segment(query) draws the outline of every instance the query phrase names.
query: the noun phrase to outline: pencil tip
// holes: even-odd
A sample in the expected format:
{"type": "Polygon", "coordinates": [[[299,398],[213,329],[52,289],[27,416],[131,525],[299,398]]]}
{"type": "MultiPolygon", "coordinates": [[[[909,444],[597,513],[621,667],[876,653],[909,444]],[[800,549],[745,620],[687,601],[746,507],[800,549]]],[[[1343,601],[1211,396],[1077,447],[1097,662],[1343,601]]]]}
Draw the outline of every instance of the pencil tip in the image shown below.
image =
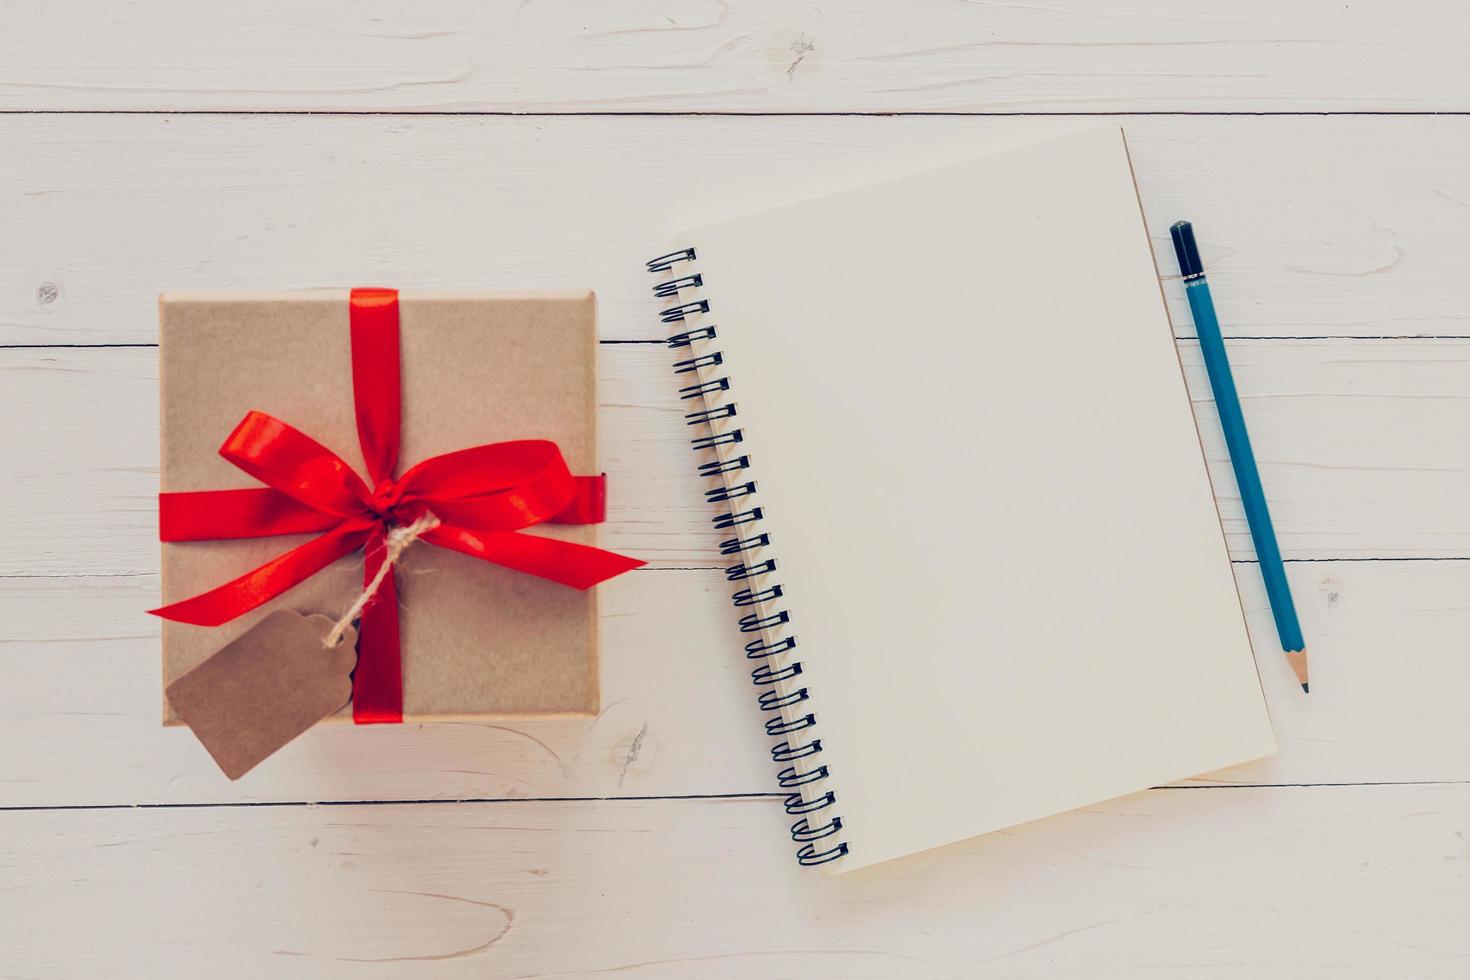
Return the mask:
{"type": "Polygon", "coordinates": [[[1309,693],[1309,683],[1303,682],[1301,686],[1304,693],[1309,693]]]}
{"type": "Polygon", "coordinates": [[[1308,674],[1307,653],[1305,649],[1293,651],[1285,651],[1285,655],[1297,680],[1305,692],[1309,692],[1309,681],[1308,674]]]}

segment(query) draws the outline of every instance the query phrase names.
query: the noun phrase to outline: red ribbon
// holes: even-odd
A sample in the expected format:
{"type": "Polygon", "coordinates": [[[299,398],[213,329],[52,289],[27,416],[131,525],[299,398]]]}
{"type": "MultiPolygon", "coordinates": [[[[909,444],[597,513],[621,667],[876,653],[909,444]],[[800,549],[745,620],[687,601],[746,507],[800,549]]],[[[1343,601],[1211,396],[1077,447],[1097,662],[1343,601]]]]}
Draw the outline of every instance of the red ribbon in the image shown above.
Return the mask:
{"type": "MultiPolygon", "coordinates": [[[[264,488],[159,494],[160,540],[172,542],[247,538],[324,531],[320,536],[215,589],[150,612],[173,621],[209,626],[221,625],[270,601],[340,558],[364,549],[364,582],[370,583],[384,559],[386,532],[431,512],[441,523],[420,535],[422,541],[582,590],[645,563],[586,545],[515,532],[542,523],[587,524],[605,520],[605,477],[573,476],[554,441],[524,440],[483,445],[426,459],[395,479],[400,435],[399,314],[395,289],[353,289],[350,302],[351,353],[357,429],[370,481],[365,482],[331,451],[284,422],[258,411],[249,412],[219,450],[224,458],[265,484],[264,488]]],[[[353,696],[354,719],[358,724],[402,721],[402,682],[396,580],[389,573],[364,609],[360,623],[353,696]]]]}

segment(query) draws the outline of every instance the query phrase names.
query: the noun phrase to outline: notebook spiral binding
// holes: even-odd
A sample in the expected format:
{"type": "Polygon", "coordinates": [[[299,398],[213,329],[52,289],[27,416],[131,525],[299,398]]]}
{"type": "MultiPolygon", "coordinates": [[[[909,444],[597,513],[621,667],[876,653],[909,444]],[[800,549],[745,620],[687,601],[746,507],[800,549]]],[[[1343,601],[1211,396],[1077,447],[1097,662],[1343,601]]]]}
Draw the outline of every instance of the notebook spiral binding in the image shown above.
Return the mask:
{"type": "MultiPolygon", "coordinates": [[[[743,499],[756,496],[757,482],[742,475],[751,467],[751,456],[741,453],[745,439],[742,428],[722,428],[712,424],[737,417],[737,405],[731,398],[731,379],[717,370],[723,365],[722,353],[703,344],[717,339],[716,324],[684,330],[666,338],[669,349],[689,353],[674,363],[675,375],[693,375],[693,382],[678,389],[682,400],[698,399],[700,409],[685,415],[687,425],[710,425],[710,434],[691,439],[691,449],[713,457],[697,466],[701,477],[721,477],[722,485],[705,493],[710,502],[727,504],[728,510],[711,519],[714,527],[734,535],[720,542],[720,554],[739,558],[725,570],[727,581],[746,583],[730,597],[736,609],[750,609],[739,619],[740,632],[758,635],[744,646],[747,659],[762,661],[751,673],[752,683],[761,690],[756,703],[771,715],[764,724],[768,736],[783,738],[770,750],[774,761],[785,765],[778,773],[778,786],[791,791],[784,800],[786,813],[800,818],[790,827],[800,865],[822,865],[848,854],[849,845],[838,838],[843,828],[842,818],[827,812],[838,802],[835,792],[815,788],[831,777],[827,765],[800,762],[821,756],[823,743],[811,730],[817,726],[817,715],[805,707],[811,694],[798,680],[804,674],[801,661],[778,658],[797,647],[789,610],[773,607],[783,596],[782,585],[758,583],[757,578],[777,571],[779,561],[765,552],[773,544],[771,535],[759,528],[765,516],[761,505],[743,499]]],[[[680,324],[712,312],[709,298],[681,302],[681,292],[705,287],[704,275],[690,268],[699,256],[692,246],[647,261],[647,270],[652,274],[685,273],[652,286],[655,298],[676,301],[659,312],[662,324],[680,324]]]]}

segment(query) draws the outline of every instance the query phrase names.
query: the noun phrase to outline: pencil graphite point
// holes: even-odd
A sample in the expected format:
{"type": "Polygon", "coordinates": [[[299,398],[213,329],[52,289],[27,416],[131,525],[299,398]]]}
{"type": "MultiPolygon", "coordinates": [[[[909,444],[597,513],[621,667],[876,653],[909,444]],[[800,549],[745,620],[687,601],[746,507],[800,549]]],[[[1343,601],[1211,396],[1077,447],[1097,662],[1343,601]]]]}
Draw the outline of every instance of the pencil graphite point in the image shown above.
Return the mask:
{"type": "Polygon", "coordinates": [[[1307,652],[1304,648],[1297,651],[1285,651],[1285,655],[1297,679],[1305,693],[1309,693],[1307,652]]]}

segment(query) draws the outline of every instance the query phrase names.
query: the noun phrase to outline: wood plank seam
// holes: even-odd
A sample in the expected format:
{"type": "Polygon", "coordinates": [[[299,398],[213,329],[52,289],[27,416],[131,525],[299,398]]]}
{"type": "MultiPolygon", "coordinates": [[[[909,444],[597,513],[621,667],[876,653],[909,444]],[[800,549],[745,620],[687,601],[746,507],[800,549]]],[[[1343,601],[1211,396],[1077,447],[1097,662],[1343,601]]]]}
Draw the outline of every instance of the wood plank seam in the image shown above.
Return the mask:
{"type": "MultiPolygon", "coordinates": [[[[782,792],[747,792],[743,793],[707,793],[587,796],[486,797],[455,799],[424,799],[388,798],[378,799],[139,803],[0,805],[0,813],[68,811],[235,809],[383,806],[460,806],[518,804],[630,803],[668,801],[748,800],[765,801],[785,800],[789,794],[782,792]]],[[[1378,780],[1293,783],[1187,784],[1153,786],[1139,792],[1150,793],[1185,790],[1196,791],[1283,789],[1325,789],[1470,785],[1470,779],[1460,780],[1378,780]]]]}
{"type": "Polygon", "coordinates": [[[0,109],[0,116],[215,116],[477,118],[867,118],[1072,118],[1171,117],[1194,118],[1242,117],[1278,118],[1305,117],[1470,117],[1470,110],[1415,109],[1411,110],[1091,110],[974,111],[954,110],[848,110],[808,111],[574,110],[561,111],[455,110],[401,110],[286,109],[272,110],[219,109],[0,109]]]}
{"type": "MultiPolygon", "coordinates": [[[[1239,341],[1263,341],[1267,342],[1286,341],[1309,342],[1329,340],[1342,341],[1383,341],[1387,342],[1417,340],[1448,341],[1470,341],[1470,335],[1432,334],[1401,334],[1395,335],[1337,334],[1333,335],[1232,335],[1226,338],[1228,343],[1239,341]]],[[[158,343],[96,343],[0,344],[0,350],[46,351],[51,350],[134,349],[157,349],[158,343]]],[[[663,345],[665,341],[657,339],[619,339],[601,338],[598,343],[605,345],[663,345]]],[[[1179,334],[1175,336],[1176,342],[1197,342],[1197,336],[1190,334],[1179,334]]]]}

